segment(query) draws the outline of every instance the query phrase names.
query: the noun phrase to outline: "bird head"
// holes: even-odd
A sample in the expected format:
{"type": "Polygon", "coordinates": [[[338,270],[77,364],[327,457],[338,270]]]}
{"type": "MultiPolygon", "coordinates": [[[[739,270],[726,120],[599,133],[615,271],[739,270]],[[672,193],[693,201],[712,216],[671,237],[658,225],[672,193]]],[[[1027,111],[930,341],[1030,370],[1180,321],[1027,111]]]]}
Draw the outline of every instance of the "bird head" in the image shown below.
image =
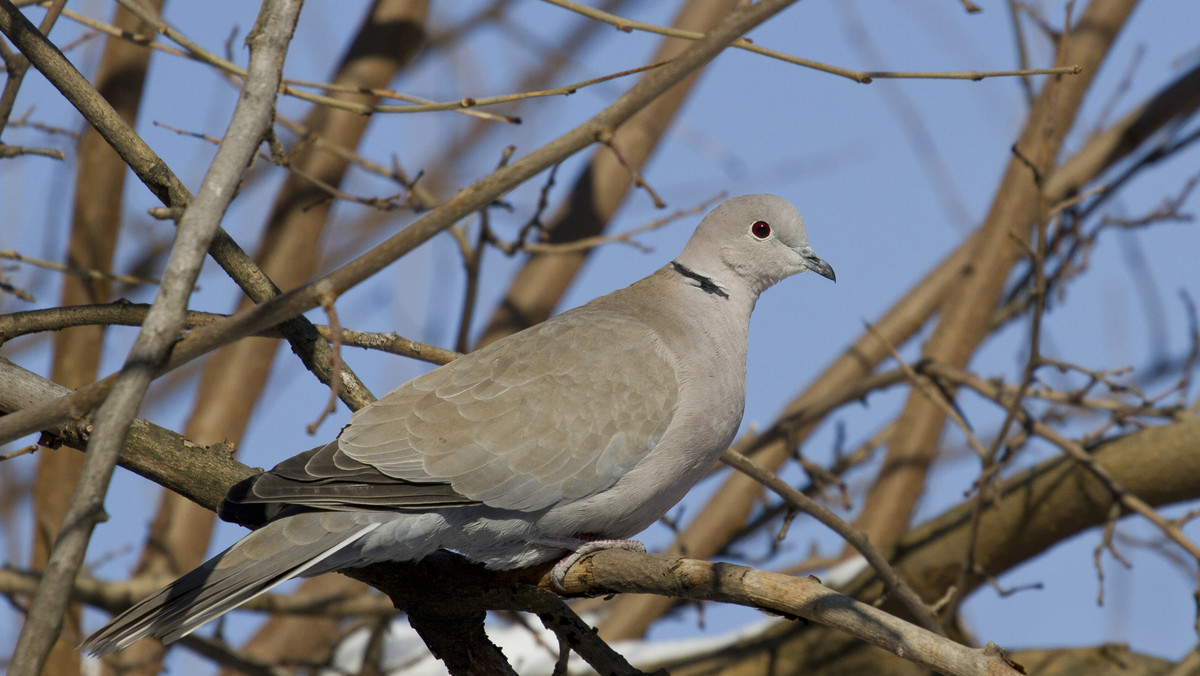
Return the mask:
{"type": "Polygon", "coordinates": [[[803,218],[792,204],[776,195],[755,194],[731,198],[716,206],[702,221],[676,262],[725,285],[742,283],[757,293],[790,276],[811,271],[836,282],[833,269],[810,249],[803,218]]]}

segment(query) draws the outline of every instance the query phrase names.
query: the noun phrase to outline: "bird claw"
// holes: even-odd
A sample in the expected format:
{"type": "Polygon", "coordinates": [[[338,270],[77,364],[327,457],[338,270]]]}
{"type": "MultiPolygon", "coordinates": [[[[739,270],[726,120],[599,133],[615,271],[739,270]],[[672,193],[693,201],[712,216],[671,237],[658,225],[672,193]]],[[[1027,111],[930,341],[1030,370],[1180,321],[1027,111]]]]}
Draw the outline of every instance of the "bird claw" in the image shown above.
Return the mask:
{"type": "Polygon", "coordinates": [[[578,547],[570,554],[558,562],[551,571],[551,581],[556,590],[562,593],[567,593],[564,585],[566,572],[573,565],[583,558],[596,552],[608,549],[623,549],[643,553],[647,552],[643,542],[632,540],[605,539],[588,541],[578,547]]]}

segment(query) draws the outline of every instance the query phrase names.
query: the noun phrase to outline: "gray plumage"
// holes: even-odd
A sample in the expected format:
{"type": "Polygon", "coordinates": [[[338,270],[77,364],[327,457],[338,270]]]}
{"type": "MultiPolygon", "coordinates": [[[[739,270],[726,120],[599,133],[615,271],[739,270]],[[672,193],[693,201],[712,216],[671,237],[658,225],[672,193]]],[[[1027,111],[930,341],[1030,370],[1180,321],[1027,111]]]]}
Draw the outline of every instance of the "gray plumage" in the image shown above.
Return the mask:
{"type": "Polygon", "coordinates": [[[748,320],[760,292],[786,277],[810,270],[833,280],[833,270],[810,250],[803,220],[791,204],[773,195],[749,195],[724,201],[705,217],[679,257],[644,279],[415,378],[354,415],[337,440],[291,458],[234,488],[221,507],[221,517],[242,522],[267,522],[227,550],[114,619],[80,646],[96,656],[119,650],[148,635],[170,642],[287,579],[388,560],[418,560],[438,549],[453,549],[498,570],[523,567],[591,548],[588,544],[632,537],[662,516],[707,472],[733,438],[743,416],[748,320]]]}

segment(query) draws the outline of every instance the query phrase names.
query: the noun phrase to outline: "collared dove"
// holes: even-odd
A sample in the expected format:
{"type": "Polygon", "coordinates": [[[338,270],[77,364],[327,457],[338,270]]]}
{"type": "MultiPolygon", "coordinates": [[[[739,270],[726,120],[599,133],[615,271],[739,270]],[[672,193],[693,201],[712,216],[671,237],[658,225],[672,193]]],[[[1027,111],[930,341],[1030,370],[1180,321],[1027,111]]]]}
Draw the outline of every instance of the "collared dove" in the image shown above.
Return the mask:
{"type": "Polygon", "coordinates": [[[834,271],[810,249],[802,217],[788,201],[766,194],[732,198],[715,207],[701,222],[680,256],[644,279],[490,345],[410,381],[355,414],[334,442],[297,455],[233,488],[220,509],[223,518],[266,523],[217,556],[120,615],[80,646],[96,656],[112,652],[150,635],[169,643],[287,579],[389,560],[418,560],[439,549],[455,550],[494,569],[513,569],[567,556],[554,570],[556,582],[579,555],[605,547],[641,547],[630,539],[662,516],[710,469],[735,436],[744,408],[747,337],[750,314],[761,292],[788,276],[811,270],[833,281],[834,271]]]}

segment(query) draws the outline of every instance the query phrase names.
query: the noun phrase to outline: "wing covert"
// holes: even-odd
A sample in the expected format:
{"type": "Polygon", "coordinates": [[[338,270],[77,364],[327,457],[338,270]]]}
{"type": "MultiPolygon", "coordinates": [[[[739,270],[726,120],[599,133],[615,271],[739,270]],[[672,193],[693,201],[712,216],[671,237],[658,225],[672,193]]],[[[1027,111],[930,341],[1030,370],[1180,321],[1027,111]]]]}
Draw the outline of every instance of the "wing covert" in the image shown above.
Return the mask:
{"type": "Polygon", "coordinates": [[[406,383],[355,415],[338,440],[339,454],[390,477],[417,484],[450,484],[456,494],[497,508],[537,510],[563,499],[577,499],[609,487],[657,444],[673,416],[679,389],[669,354],[645,324],[633,318],[589,310],[585,306],[483,349],[406,383]]]}

